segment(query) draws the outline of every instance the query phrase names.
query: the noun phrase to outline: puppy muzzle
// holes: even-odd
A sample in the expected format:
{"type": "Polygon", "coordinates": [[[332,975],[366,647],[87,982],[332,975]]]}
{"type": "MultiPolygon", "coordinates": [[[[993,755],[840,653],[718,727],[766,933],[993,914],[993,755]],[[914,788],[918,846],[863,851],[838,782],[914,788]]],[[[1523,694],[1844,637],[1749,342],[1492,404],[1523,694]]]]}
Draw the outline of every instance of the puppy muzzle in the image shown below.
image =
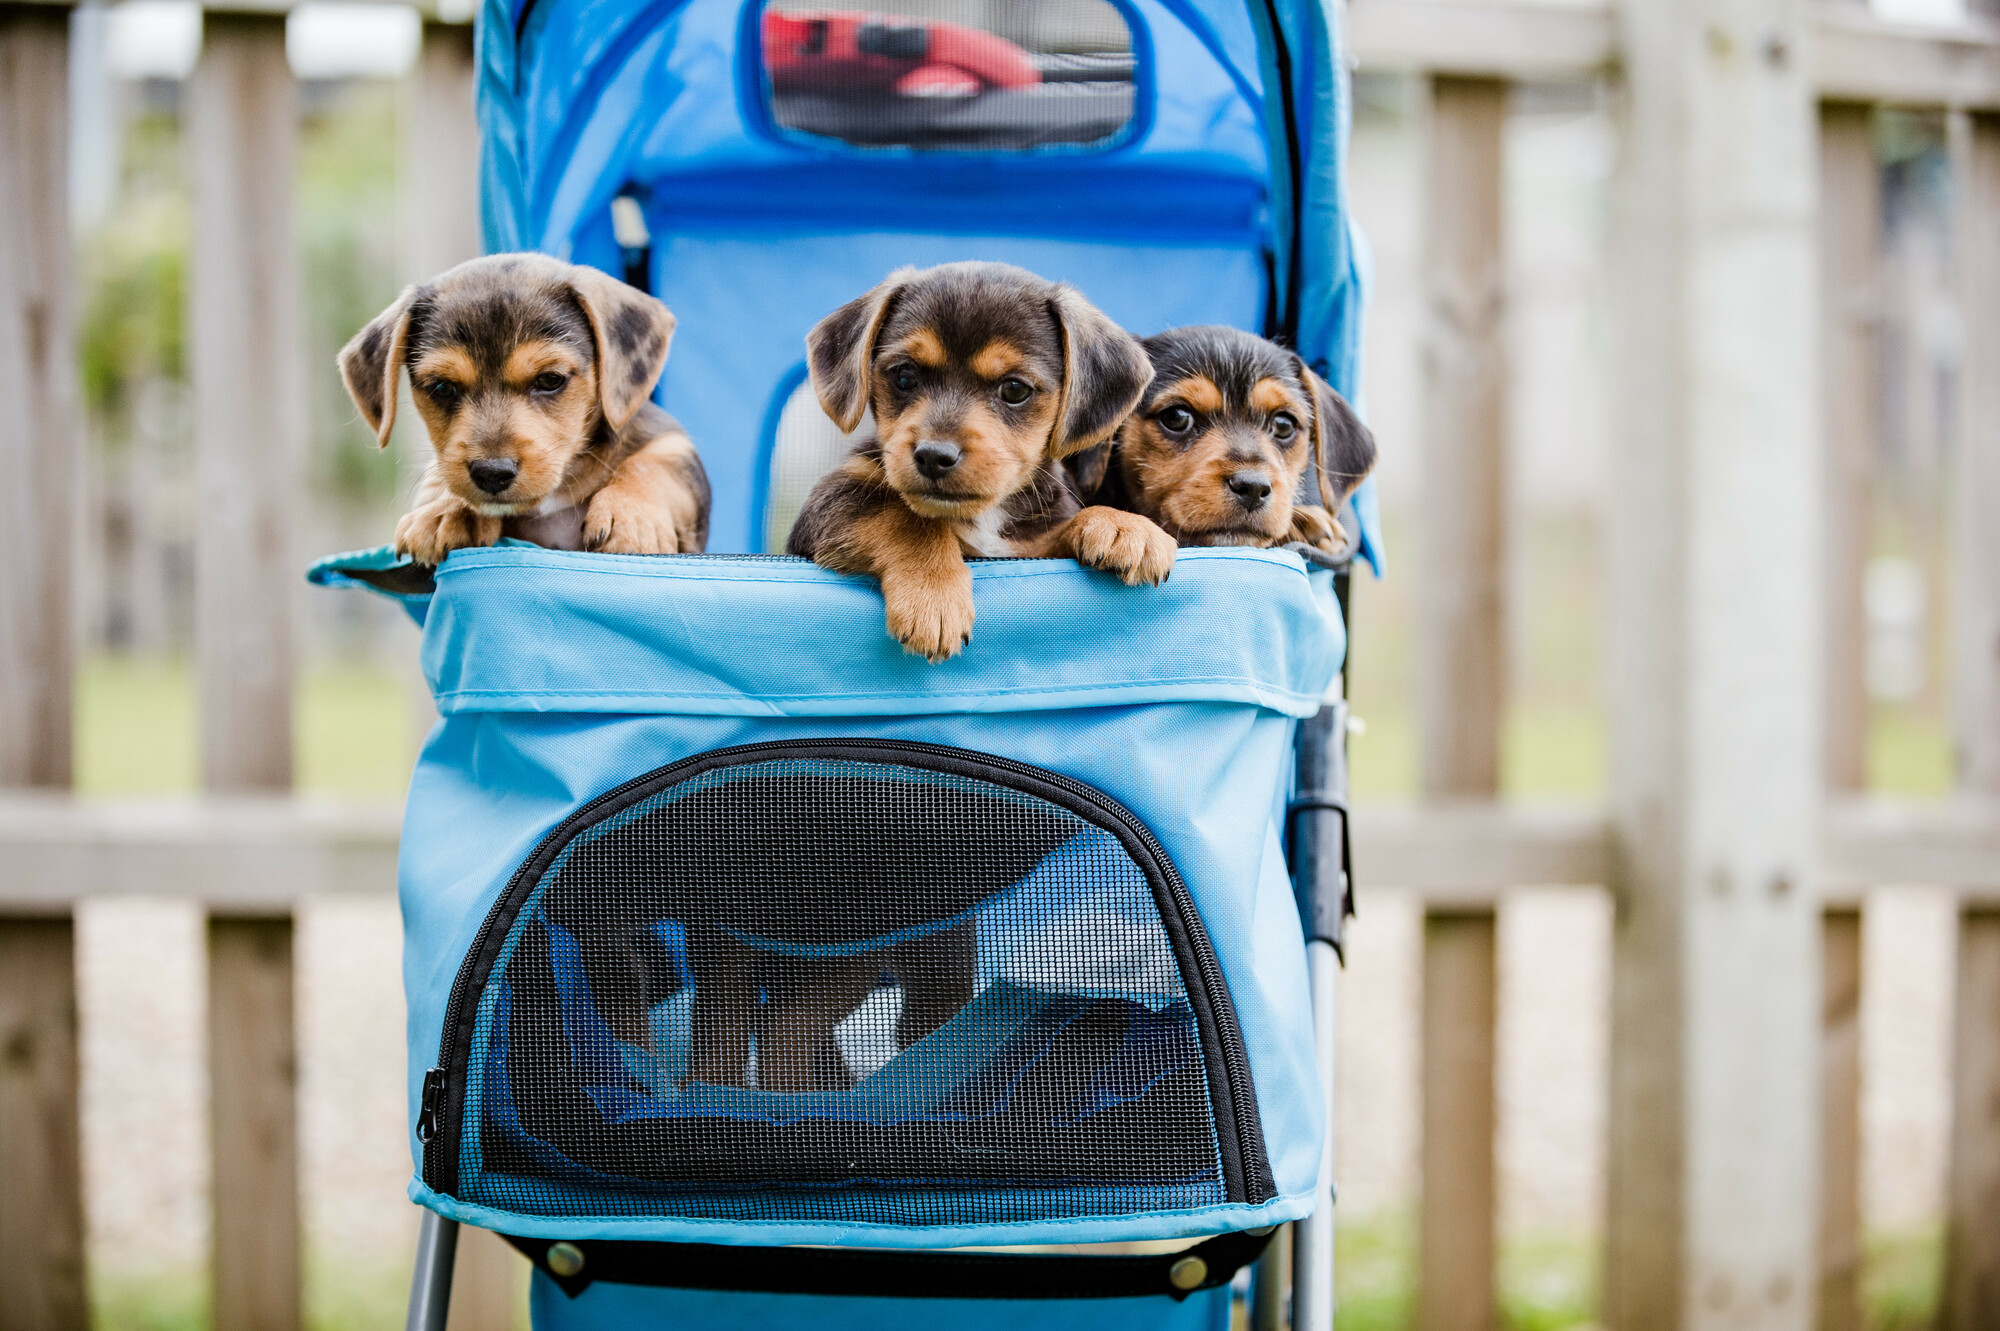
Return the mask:
{"type": "Polygon", "coordinates": [[[467,463],[467,472],[473,484],[481,491],[489,495],[498,496],[511,486],[520,472],[519,462],[508,458],[478,458],[467,463]]]}
{"type": "Polygon", "coordinates": [[[963,452],[959,445],[950,441],[926,438],[919,440],[912,452],[912,462],[921,475],[932,481],[942,480],[962,462],[963,452]]]}

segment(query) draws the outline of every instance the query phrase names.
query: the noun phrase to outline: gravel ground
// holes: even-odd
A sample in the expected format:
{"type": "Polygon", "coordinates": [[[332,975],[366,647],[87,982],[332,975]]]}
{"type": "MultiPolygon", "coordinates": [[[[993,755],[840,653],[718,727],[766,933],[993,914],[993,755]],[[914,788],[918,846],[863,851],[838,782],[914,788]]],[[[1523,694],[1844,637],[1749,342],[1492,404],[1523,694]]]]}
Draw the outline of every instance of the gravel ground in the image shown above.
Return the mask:
{"type": "MultiPolygon", "coordinates": [[[[206,1253],[207,1157],[200,915],[174,903],[113,899],[89,903],[78,917],[84,1060],[84,1149],[93,1263],[101,1274],[125,1276],[198,1268],[206,1253]]],[[[321,1263],[359,1269],[406,1260],[415,1220],[403,1193],[409,1167],[403,1130],[402,1027],[396,910],[388,900],[323,898],[306,903],[297,937],[303,1175],[308,1242],[321,1263]]],[[[1600,1222],[1609,908],[1600,894],[1552,890],[1522,893],[1503,911],[1500,926],[1499,1149],[1503,1222],[1510,1232],[1588,1232],[1600,1222]]],[[[1866,928],[1864,1026],[1865,1205],[1875,1227],[1903,1231],[1933,1222],[1942,1201],[1953,923],[1947,897],[1924,889],[1891,889],[1871,896],[1866,928]]],[[[1344,1206],[1358,1217],[1407,1206],[1414,1188],[1419,921],[1411,901],[1390,890],[1364,898],[1342,991],[1339,1166],[1344,1206]]]]}

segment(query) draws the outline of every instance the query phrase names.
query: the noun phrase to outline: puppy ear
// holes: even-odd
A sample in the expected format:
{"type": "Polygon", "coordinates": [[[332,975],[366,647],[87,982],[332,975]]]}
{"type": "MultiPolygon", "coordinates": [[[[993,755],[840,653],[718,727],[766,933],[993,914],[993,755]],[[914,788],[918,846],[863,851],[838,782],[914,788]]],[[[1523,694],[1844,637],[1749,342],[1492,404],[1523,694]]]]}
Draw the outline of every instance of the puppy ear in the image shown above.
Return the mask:
{"type": "Polygon", "coordinates": [[[1079,500],[1086,505],[1093,504],[1104,481],[1112,458],[1113,441],[1109,438],[1084,450],[1069,455],[1062,460],[1062,466],[1079,500]]]}
{"type": "Polygon", "coordinates": [[[1050,455],[1059,458],[1082,451],[1108,437],[1139,402],[1154,373],[1141,343],[1069,286],[1060,284],[1048,304],[1063,336],[1064,376],[1058,406],[1058,417],[1050,443],[1050,455]]]}
{"type": "Polygon", "coordinates": [[[1372,470],[1378,453],[1371,432],[1359,419],[1345,399],[1301,362],[1298,368],[1313,404],[1312,439],[1321,505],[1332,513],[1372,470]]]}
{"type": "Polygon", "coordinates": [[[569,283],[591,326],[595,344],[599,400],[603,416],[613,430],[619,430],[649,398],[664,369],[677,320],[662,301],[594,268],[579,264],[573,268],[569,283]]]}
{"type": "Polygon", "coordinates": [[[914,266],[896,270],[869,292],[845,304],[818,322],[806,336],[808,373],[823,411],[846,433],[855,430],[868,406],[870,379],[876,341],[897,294],[917,272],[914,266]]]}
{"type": "Polygon", "coordinates": [[[397,413],[398,377],[403,367],[411,311],[421,291],[416,284],[406,287],[396,300],[355,335],[338,354],[338,363],[346,389],[370,428],[377,433],[379,447],[387,448],[397,413]]]}

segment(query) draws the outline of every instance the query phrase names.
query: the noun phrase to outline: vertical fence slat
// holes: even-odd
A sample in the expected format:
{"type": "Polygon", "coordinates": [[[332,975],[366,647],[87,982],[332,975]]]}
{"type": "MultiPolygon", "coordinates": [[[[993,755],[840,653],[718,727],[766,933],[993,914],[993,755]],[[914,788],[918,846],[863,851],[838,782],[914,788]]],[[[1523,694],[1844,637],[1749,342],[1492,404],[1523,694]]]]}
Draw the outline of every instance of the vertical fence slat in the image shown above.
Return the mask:
{"type": "Polygon", "coordinates": [[[1953,663],[1958,778],[1962,788],[1987,795],[2000,795],[2000,523],[1994,516],[2000,513],[2000,116],[1953,116],[1955,166],[1961,174],[1955,244],[1961,315],[1966,324],[1965,356],[1960,370],[1962,438],[1956,489],[1954,578],[1956,639],[1953,663]]]}
{"type": "Polygon", "coordinates": [[[1425,920],[1421,1067],[1422,1071],[1421,1222],[1417,1331],[1489,1331],[1495,1316],[1495,1204],[1494,1149],[1495,1108],[1496,922],[1490,911],[1458,913],[1431,912],[1425,920]]]}
{"type": "Polygon", "coordinates": [[[1823,549],[1826,616],[1825,763],[1828,788],[1847,792],[1864,788],[1866,776],[1867,698],[1863,668],[1866,632],[1863,579],[1869,521],[1869,474],[1875,431],[1874,354],[1878,299],[1880,189],[1869,106],[1829,102],[1820,107],[1820,272],[1826,500],[1823,549]]]}
{"type": "Polygon", "coordinates": [[[302,433],[292,197],[297,94],[286,62],[283,14],[206,14],[202,52],[186,92],[186,129],[194,207],[190,334],[200,521],[196,541],[196,647],[203,784],[214,790],[281,789],[290,785],[292,758],[293,616],[300,565],[292,546],[291,494],[302,433]]]}
{"type": "Polygon", "coordinates": [[[472,25],[425,22],[418,62],[408,87],[403,142],[404,252],[402,265],[407,280],[421,281],[482,253],[478,201],[479,134],[474,105],[475,68],[472,25]]]}
{"type": "MultiPolygon", "coordinates": [[[[1961,309],[1967,324],[1966,356],[1960,375],[1966,393],[1957,514],[1957,740],[1960,786],[1983,795],[2000,795],[2000,525],[1994,518],[2000,511],[2000,117],[1954,117],[1955,164],[1962,173],[1957,244],[1961,309]]],[[[1940,1321],[1943,1331],[1970,1331],[2000,1324],[2000,911],[1987,904],[1961,910],[1945,1272],[1940,1321]]]]}
{"type": "Polygon", "coordinates": [[[1980,1331],[2000,1325],[2000,909],[1968,909],[1961,914],[1956,1001],[1956,1029],[1945,1267],[1939,1322],[1942,1331],[1980,1331]]]}
{"type": "Polygon", "coordinates": [[[1506,484],[1504,466],[1506,359],[1504,353],[1503,146],[1508,86],[1500,81],[1441,77],[1433,80],[1424,206],[1426,275],[1425,408],[1417,669],[1422,783],[1426,795],[1490,796],[1498,787],[1501,716],[1506,682],[1504,611],[1506,484]]]}
{"type": "MultiPolygon", "coordinates": [[[[1493,798],[1499,789],[1502,718],[1507,681],[1504,590],[1506,565],[1504,147],[1509,87],[1498,80],[1439,77],[1432,79],[1424,207],[1427,316],[1418,673],[1422,789],[1427,798],[1493,798]]],[[[1494,914],[1478,910],[1429,915],[1424,950],[1422,1179],[1418,1324],[1422,1331],[1485,1331],[1494,1319],[1494,914]]]]}
{"type": "Polygon", "coordinates": [[[1860,1006],[1862,986],[1862,918],[1858,908],[1829,908],[1822,915],[1822,944],[1821,1187],[1818,1323],[1819,1331],[1860,1331],[1862,1323],[1861,1293],[1862,1223],[1860,1200],[1860,1006]]]}
{"type": "Polygon", "coordinates": [[[71,776],[71,552],[75,525],[80,516],[81,434],[75,400],[67,174],[67,81],[69,12],[66,6],[0,5],[0,365],[7,366],[8,390],[0,426],[0,576],[0,785],[67,786],[71,776]]]}
{"type": "Polygon", "coordinates": [[[1814,203],[1818,161],[1808,5],[1756,0],[1698,11],[1670,0],[1618,0],[1620,147],[1614,193],[1614,361],[1609,604],[1614,922],[1606,1239],[1602,1323],[1626,1331],[1732,1326],[1788,1331],[1810,1327],[1817,1272],[1820,955],[1817,849],[1823,803],[1820,356],[1814,203]]]}
{"type": "Polygon", "coordinates": [[[79,1071],[73,925],[69,919],[0,918],[0,1325],[12,1331],[82,1331],[88,1324],[78,1124],[79,1071]]]}
{"type": "Polygon", "coordinates": [[[288,918],[218,918],[208,922],[209,1065],[211,1070],[212,1235],[213,1320],[217,1331],[296,1331],[302,1320],[297,1144],[295,1013],[293,997],[292,921],[288,918]]]}

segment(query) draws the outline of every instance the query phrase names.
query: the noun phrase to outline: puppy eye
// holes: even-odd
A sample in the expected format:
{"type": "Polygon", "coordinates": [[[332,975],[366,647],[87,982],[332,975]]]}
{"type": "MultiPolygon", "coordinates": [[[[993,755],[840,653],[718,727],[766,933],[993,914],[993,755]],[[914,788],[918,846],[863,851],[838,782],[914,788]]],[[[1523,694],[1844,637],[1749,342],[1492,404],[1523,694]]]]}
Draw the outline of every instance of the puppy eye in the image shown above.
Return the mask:
{"type": "Polygon", "coordinates": [[[544,371],[536,376],[531,382],[531,389],[535,392],[543,394],[552,394],[560,391],[567,385],[568,377],[556,371],[544,371]]]}
{"type": "Polygon", "coordinates": [[[1170,435],[1180,435],[1189,431],[1194,426],[1194,415],[1188,408],[1181,406],[1171,406],[1160,413],[1156,418],[1161,427],[1170,435]]]}
{"type": "Polygon", "coordinates": [[[1033,387],[1022,380],[1009,378],[999,385],[998,394],[1001,400],[1008,405],[1018,406],[1026,402],[1033,394],[1033,387]]]}
{"type": "Polygon", "coordinates": [[[460,386],[452,381],[439,379],[431,381],[425,385],[425,394],[439,407],[449,409],[457,403],[463,393],[460,386]]]}
{"type": "Polygon", "coordinates": [[[892,388],[899,393],[908,393],[914,391],[918,385],[918,375],[912,367],[906,365],[897,367],[890,372],[889,381],[892,388]]]}
{"type": "Polygon", "coordinates": [[[1288,442],[1298,433],[1299,425],[1295,418],[1289,414],[1280,412],[1272,417],[1269,424],[1269,430],[1273,438],[1281,443],[1288,442]]]}

